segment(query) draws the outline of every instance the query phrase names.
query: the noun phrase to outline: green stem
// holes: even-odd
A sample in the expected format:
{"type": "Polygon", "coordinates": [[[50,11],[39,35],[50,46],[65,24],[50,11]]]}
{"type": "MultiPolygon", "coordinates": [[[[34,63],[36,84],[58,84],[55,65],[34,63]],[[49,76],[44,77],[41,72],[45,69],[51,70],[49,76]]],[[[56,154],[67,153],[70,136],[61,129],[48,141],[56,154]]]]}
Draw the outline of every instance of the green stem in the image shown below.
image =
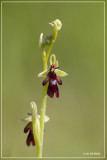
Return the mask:
{"type": "MultiPolygon", "coordinates": [[[[43,143],[44,128],[44,120],[46,109],[47,94],[47,92],[48,84],[45,84],[47,85],[43,87],[42,103],[41,105],[40,120],[40,139],[41,145],[39,151],[40,152],[39,157],[42,157],[43,143]]],[[[50,52],[53,45],[53,44],[52,42],[49,48],[46,56],[45,60],[45,62],[43,58],[43,62],[44,70],[48,69],[47,68],[47,63],[49,55],[50,52]]],[[[43,48],[43,56],[45,51],[43,48]]]]}
{"type": "Polygon", "coordinates": [[[41,146],[37,146],[37,157],[40,158],[42,157],[41,146]]]}
{"type": "MultiPolygon", "coordinates": [[[[56,25],[54,28],[53,34],[52,41],[49,47],[46,57],[46,63],[47,63],[50,52],[55,41],[57,36],[58,31],[56,25]]],[[[47,68],[46,67],[46,69],[47,69],[47,68]]]]}
{"type": "MultiPolygon", "coordinates": [[[[47,94],[47,92],[48,84],[46,84],[43,88],[42,102],[41,106],[40,119],[40,140],[41,144],[38,148],[38,157],[42,157],[43,143],[44,128],[44,121],[46,109],[47,94]]],[[[57,31],[55,27],[54,29],[53,35],[53,39],[51,43],[47,52],[47,55],[45,52],[45,47],[43,47],[42,53],[43,63],[43,67],[45,71],[47,68],[47,64],[50,52],[52,48],[52,47],[57,35],[57,31]]]]}
{"type": "Polygon", "coordinates": [[[45,47],[42,48],[42,53],[43,65],[43,69],[46,70],[47,68],[46,56],[45,47]]]}
{"type": "MultiPolygon", "coordinates": [[[[46,63],[47,63],[50,51],[51,51],[53,44],[53,42],[52,42],[49,47],[46,57],[46,63]]],[[[47,69],[47,68],[46,67],[46,69],[47,69]]]]}
{"type": "Polygon", "coordinates": [[[46,109],[47,93],[47,89],[48,85],[47,84],[44,88],[43,86],[43,91],[42,102],[41,107],[40,120],[40,130],[41,128],[40,137],[41,145],[40,149],[40,153],[41,153],[40,157],[42,157],[43,143],[44,127],[44,120],[46,109]]]}

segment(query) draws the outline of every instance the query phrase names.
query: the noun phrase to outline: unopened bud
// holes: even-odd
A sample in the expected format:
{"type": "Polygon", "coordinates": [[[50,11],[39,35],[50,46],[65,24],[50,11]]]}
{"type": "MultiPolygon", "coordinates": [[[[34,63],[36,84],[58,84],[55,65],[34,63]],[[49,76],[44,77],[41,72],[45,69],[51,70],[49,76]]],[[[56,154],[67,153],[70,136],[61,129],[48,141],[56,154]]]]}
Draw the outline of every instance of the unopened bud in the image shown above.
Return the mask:
{"type": "Polygon", "coordinates": [[[45,45],[49,46],[51,44],[52,40],[52,34],[48,34],[45,39],[43,43],[45,45]]]}
{"type": "Polygon", "coordinates": [[[60,30],[62,26],[62,24],[60,20],[58,19],[55,20],[50,23],[49,23],[52,27],[56,27],[57,30],[60,30]]]}
{"type": "Polygon", "coordinates": [[[39,43],[39,47],[41,47],[43,43],[43,33],[41,33],[40,36],[39,43]]]}

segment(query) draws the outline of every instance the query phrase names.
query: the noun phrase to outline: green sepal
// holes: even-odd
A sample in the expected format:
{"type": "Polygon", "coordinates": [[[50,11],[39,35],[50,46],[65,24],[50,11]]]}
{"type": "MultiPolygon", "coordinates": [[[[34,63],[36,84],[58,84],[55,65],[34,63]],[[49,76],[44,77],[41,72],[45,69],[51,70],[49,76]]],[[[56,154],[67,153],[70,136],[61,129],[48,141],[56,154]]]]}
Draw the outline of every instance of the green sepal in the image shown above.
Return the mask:
{"type": "Polygon", "coordinates": [[[49,70],[49,69],[46,70],[38,74],[38,77],[44,77],[48,74],[49,70]]]}
{"type": "Polygon", "coordinates": [[[66,76],[69,75],[65,72],[61,70],[57,69],[55,69],[55,73],[59,76],[63,76],[61,77],[66,76]]]}

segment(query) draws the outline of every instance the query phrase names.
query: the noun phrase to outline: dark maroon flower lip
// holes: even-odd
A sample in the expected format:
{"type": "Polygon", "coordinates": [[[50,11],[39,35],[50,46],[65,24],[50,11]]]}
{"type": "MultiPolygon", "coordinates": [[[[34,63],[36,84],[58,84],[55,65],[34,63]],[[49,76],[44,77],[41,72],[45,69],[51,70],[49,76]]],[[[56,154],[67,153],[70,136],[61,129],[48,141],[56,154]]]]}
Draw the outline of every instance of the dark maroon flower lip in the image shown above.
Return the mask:
{"type": "Polygon", "coordinates": [[[36,145],[34,139],[33,133],[32,122],[30,122],[25,126],[24,131],[24,133],[27,133],[29,131],[26,141],[27,146],[30,146],[31,142],[33,147],[34,146],[36,145]]]}
{"type": "Polygon", "coordinates": [[[56,96],[58,99],[59,97],[59,90],[57,84],[58,83],[60,85],[62,85],[62,82],[56,74],[55,71],[55,69],[59,68],[60,67],[55,68],[55,65],[56,64],[52,64],[50,68],[50,70],[43,82],[44,83],[42,83],[44,87],[48,81],[49,83],[47,93],[49,97],[53,98],[54,96],[54,92],[56,96]]]}

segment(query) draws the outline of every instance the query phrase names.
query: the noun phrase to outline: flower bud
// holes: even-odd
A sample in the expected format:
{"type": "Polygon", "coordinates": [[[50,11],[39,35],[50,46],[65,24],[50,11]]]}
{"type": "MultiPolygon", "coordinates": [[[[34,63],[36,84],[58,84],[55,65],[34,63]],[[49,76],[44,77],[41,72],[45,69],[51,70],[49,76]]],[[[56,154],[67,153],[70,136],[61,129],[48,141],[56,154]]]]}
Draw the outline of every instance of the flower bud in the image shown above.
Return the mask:
{"type": "Polygon", "coordinates": [[[39,47],[42,47],[43,41],[43,33],[41,33],[40,36],[39,43],[39,47]]]}
{"type": "Polygon", "coordinates": [[[62,26],[62,24],[60,20],[57,19],[55,20],[50,23],[49,23],[52,27],[56,27],[57,30],[60,30],[62,26]]]}
{"type": "Polygon", "coordinates": [[[45,39],[43,43],[45,43],[43,44],[49,46],[51,44],[52,40],[52,34],[48,34],[45,39]]]}

